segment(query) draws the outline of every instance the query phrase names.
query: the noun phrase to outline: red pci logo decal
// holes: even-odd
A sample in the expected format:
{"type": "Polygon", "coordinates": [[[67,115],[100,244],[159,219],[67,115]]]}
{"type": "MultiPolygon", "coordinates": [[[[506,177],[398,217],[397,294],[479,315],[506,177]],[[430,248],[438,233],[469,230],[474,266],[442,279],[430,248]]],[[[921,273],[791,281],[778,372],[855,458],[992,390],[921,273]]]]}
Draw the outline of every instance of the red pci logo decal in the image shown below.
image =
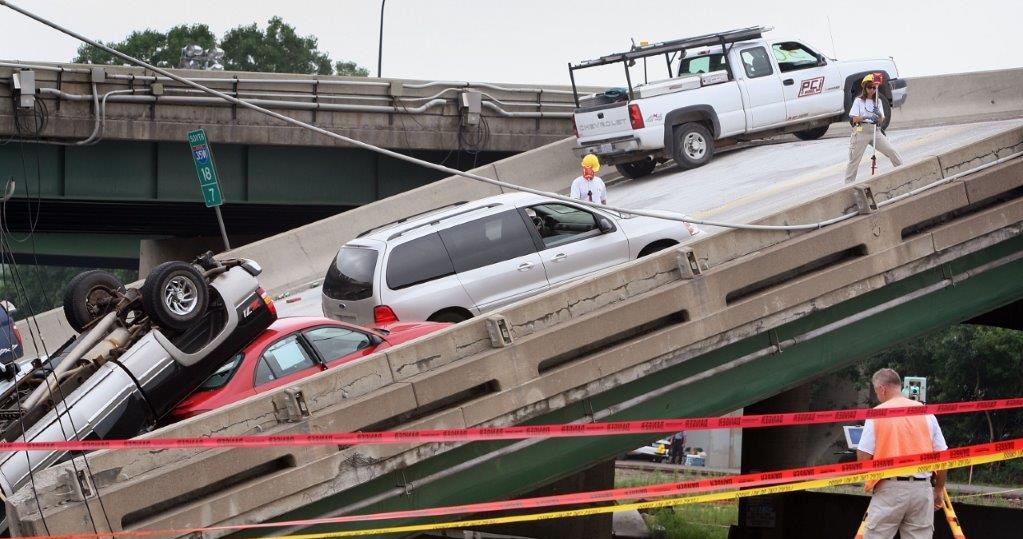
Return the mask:
{"type": "Polygon", "coordinates": [[[803,80],[797,97],[802,97],[819,94],[822,92],[824,85],[824,76],[803,80]]]}

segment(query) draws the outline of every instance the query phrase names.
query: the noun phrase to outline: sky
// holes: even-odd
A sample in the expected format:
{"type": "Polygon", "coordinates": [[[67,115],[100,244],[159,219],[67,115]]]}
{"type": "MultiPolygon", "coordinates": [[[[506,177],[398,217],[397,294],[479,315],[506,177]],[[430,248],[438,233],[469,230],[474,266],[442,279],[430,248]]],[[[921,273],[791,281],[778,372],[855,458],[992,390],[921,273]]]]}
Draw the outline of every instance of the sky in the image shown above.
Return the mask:
{"type": "MultiPolygon", "coordinates": [[[[1023,17],[1023,2],[1016,0],[894,0],[857,3],[827,0],[699,2],[694,1],[616,0],[387,0],[385,6],[382,76],[398,78],[532,84],[569,84],[566,64],[626,50],[631,39],[654,42],[754,25],[774,26],[771,36],[801,39],[826,54],[843,59],[894,57],[901,77],[1023,67],[1023,47],[1019,43],[1019,25],[1023,17]]],[[[296,0],[289,2],[254,0],[161,1],[137,0],[13,0],[17,4],[93,38],[108,41],[121,39],[133,30],[149,28],[165,30],[179,23],[205,22],[219,36],[234,26],[256,22],[263,26],[270,17],[278,14],[301,34],[318,36],[320,49],[336,60],[353,60],[377,74],[380,0],[296,0]]],[[[6,8],[0,6],[0,59],[66,62],[74,57],[79,42],[6,8]]],[[[597,74],[579,83],[604,84],[620,83],[618,75],[597,74]]]]}

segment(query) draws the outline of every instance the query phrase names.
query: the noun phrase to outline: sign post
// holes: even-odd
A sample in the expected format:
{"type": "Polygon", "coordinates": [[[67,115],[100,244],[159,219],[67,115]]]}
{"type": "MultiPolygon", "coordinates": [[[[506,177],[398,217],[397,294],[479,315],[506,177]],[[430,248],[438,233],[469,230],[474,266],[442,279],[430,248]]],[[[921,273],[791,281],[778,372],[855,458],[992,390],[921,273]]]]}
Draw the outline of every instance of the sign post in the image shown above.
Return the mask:
{"type": "Polygon", "coordinates": [[[223,198],[217,177],[210,147],[204,129],[200,129],[188,132],[188,138],[201,190],[206,206],[214,208],[226,250],[231,249],[228,239],[220,207],[223,203],[223,198]]]}

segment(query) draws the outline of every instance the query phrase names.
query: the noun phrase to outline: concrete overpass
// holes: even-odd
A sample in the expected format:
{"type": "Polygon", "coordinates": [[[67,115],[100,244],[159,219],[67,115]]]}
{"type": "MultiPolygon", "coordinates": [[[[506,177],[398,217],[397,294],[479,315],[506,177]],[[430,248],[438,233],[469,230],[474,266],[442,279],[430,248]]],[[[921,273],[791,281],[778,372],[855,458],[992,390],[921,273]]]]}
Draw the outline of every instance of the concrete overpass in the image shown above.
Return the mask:
{"type": "MultiPolygon", "coordinates": [[[[765,398],[915,334],[1001,308],[1023,298],[1018,276],[1023,252],[1023,161],[1015,160],[954,180],[959,171],[1023,151],[1023,130],[1016,128],[958,149],[946,151],[868,181],[877,211],[851,188],[839,188],[756,220],[762,223],[812,223],[862,208],[862,216],[810,233],[721,232],[690,246],[680,261],[672,251],[561,288],[342,369],[329,371],[295,385],[161,430],[153,436],[339,431],[693,416],[725,412],[765,398]],[[511,330],[511,342],[492,342],[486,327],[502,316],[511,330]],[[273,413],[293,403],[299,390],[310,414],[288,417],[273,413]],[[934,187],[903,199],[895,198],[929,184],[934,187]]],[[[88,457],[113,528],[163,528],[308,516],[332,511],[381,510],[480,500],[467,486],[486,476],[492,498],[513,496],[577,472],[644,442],[635,436],[611,439],[387,447],[98,453],[88,457]]],[[[459,179],[449,180],[236,250],[234,254],[262,260],[270,287],[286,288],[318,275],[341,242],[367,226],[461,198],[491,194],[495,189],[459,179]]],[[[89,527],[85,506],[102,515],[96,496],[80,499],[64,465],[36,476],[38,498],[51,533],[89,527]]],[[[556,190],[577,165],[564,142],[484,167],[484,175],[531,179],[532,185],[556,190]]],[[[42,531],[35,493],[26,487],[7,502],[22,534],[42,531]]]]}
{"type": "MultiPolygon", "coordinates": [[[[191,248],[214,247],[218,242],[193,239],[217,235],[216,220],[202,203],[184,135],[199,126],[205,127],[213,146],[226,204],[222,210],[235,244],[247,243],[442,179],[439,173],[352,147],[202,95],[171,80],[126,66],[59,65],[0,62],[0,149],[0,171],[17,182],[16,198],[7,207],[7,226],[14,232],[36,231],[42,241],[33,255],[43,254],[46,261],[137,267],[141,240],[188,238],[191,248]],[[34,108],[15,111],[11,75],[24,69],[33,74],[37,88],[34,108]]],[[[572,93],[567,88],[444,81],[425,81],[326,76],[180,70],[183,74],[213,87],[351,137],[464,170],[562,139],[571,134],[572,93]]],[[[149,251],[172,242],[147,242],[141,249],[149,251]]]]}

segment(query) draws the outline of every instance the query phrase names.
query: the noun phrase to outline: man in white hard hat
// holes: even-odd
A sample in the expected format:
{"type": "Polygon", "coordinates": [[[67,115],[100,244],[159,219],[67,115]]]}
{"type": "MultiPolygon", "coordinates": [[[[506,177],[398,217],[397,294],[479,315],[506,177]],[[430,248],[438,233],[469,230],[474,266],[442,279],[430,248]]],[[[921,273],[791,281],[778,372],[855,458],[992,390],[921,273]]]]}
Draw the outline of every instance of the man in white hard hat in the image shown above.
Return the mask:
{"type": "Polygon", "coordinates": [[[573,182],[571,188],[570,196],[575,199],[607,205],[607,194],[605,185],[602,179],[594,174],[599,170],[600,166],[599,160],[594,154],[587,154],[582,160],[581,164],[582,168],[582,175],[576,178],[573,182]]]}

